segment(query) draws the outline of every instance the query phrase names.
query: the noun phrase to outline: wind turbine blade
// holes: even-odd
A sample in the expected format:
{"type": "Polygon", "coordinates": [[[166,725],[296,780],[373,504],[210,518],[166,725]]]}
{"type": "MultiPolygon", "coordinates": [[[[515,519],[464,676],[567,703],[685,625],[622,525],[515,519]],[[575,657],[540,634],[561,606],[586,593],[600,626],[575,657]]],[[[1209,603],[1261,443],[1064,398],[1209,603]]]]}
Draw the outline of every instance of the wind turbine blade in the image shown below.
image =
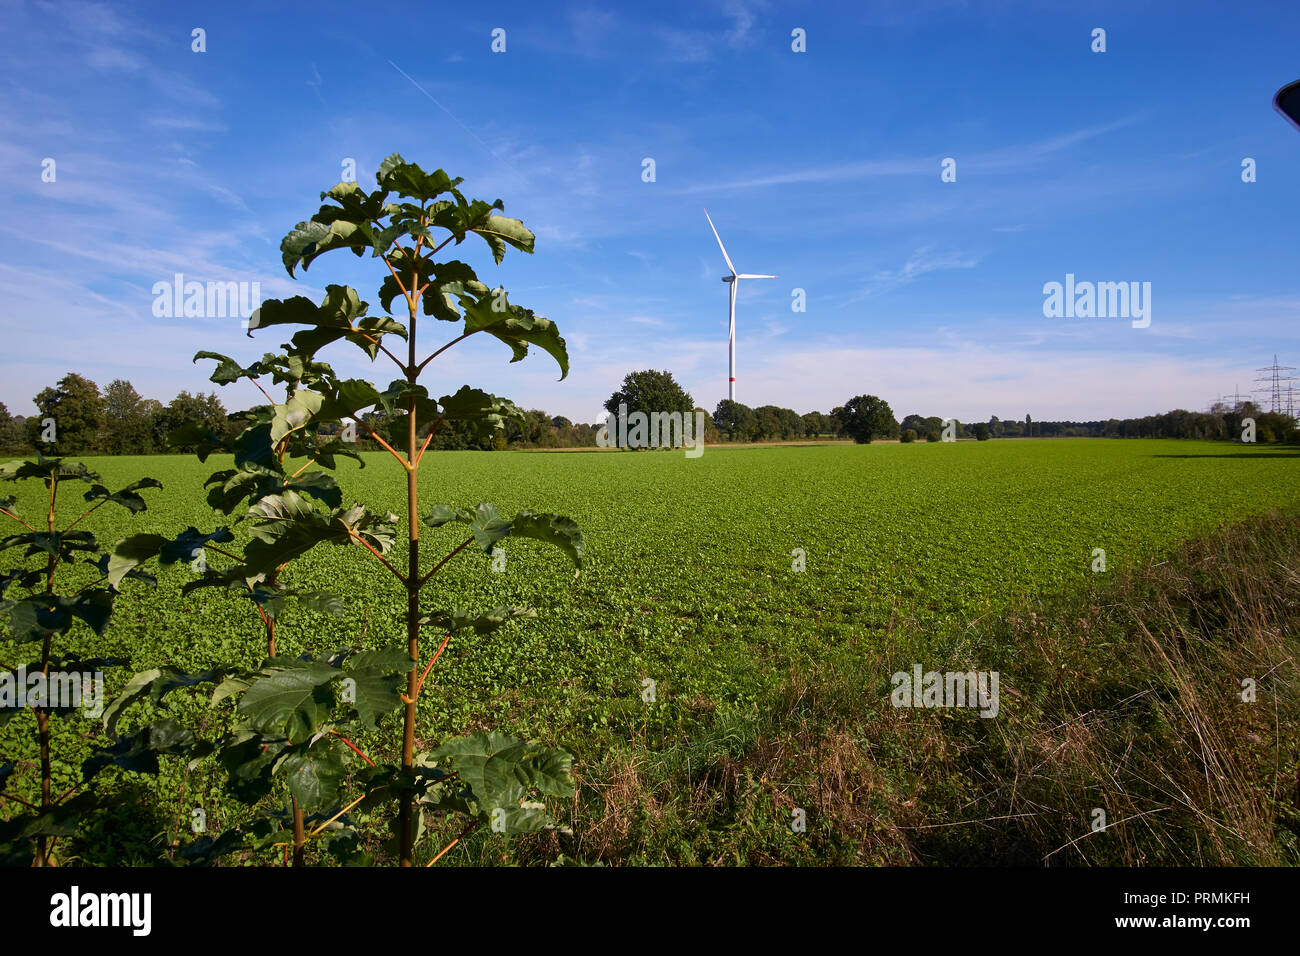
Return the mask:
{"type": "Polygon", "coordinates": [[[713,223],[705,208],[706,217],[718,243],[727,264],[733,276],[736,276],[736,271],[724,247],[713,223]]]}
{"type": "Polygon", "coordinates": [[[735,277],[741,279],[777,278],[779,276],[760,274],[740,274],[735,277]]]}

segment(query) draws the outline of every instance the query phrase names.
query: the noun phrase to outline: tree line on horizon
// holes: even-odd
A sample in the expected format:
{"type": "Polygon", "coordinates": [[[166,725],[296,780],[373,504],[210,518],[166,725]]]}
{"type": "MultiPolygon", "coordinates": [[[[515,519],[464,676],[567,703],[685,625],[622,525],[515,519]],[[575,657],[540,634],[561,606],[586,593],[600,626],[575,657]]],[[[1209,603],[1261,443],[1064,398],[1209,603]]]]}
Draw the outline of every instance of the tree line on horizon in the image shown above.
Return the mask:
{"type": "MultiPolygon", "coordinates": [[[[0,402],[0,454],[27,454],[37,449],[56,454],[146,455],[193,451],[170,442],[171,433],[198,424],[232,440],[241,426],[231,423],[217,394],[182,391],[167,404],[141,397],[128,380],[116,379],[102,390],[90,379],[69,371],[55,386],[45,388],[33,399],[38,415],[14,417],[0,402]],[[55,441],[45,441],[46,421],[54,420],[55,441]]],[[[820,410],[803,413],[769,404],[754,408],[724,398],[711,413],[699,407],[667,371],[646,370],[629,373],[603,406],[613,415],[625,404],[629,412],[703,412],[707,444],[850,439],[860,443],[882,440],[939,442],[943,438],[947,419],[913,413],[898,421],[888,403],[874,395],[858,395],[824,415],[820,410]]],[[[1256,443],[1300,443],[1296,420],[1283,414],[1264,411],[1250,401],[1231,405],[1220,403],[1205,413],[1179,410],[1139,418],[1084,421],[1035,421],[1027,413],[1023,420],[991,416],[988,422],[969,424],[952,419],[953,438],[979,440],[1036,437],[1167,438],[1241,441],[1246,419],[1254,419],[1256,443]]],[[[558,448],[597,447],[597,435],[606,422],[581,423],[537,409],[527,409],[519,422],[507,421],[505,431],[486,435],[455,421],[434,435],[431,450],[502,450],[510,448],[558,448]]],[[[362,416],[380,435],[386,435],[389,423],[380,410],[362,416]]],[[[378,450],[380,446],[360,430],[355,438],[358,451],[378,450]]]]}
{"type": "MultiPolygon", "coordinates": [[[[948,419],[912,413],[899,421],[887,401],[873,395],[857,395],[826,414],[816,411],[801,414],[791,409],[768,405],[753,408],[727,398],[720,401],[711,415],[706,412],[706,440],[711,443],[730,442],[747,443],[819,439],[851,439],[860,443],[882,440],[941,442],[948,419]]],[[[1244,419],[1254,419],[1257,443],[1300,442],[1295,420],[1283,414],[1266,412],[1248,401],[1231,406],[1221,403],[1207,412],[1174,411],[1138,418],[1083,421],[1034,421],[1029,413],[1021,420],[991,416],[989,421],[970,424],[951,419],[951,432],[954,438],[979,440],[1037,437],[1174,438],[1241,441],[1244,419]]],[[[631,411],[689,412],[696,407],[690,395],[675,382],[671,373],[652,370],[630,373],[604,406],[612,414],[622,402],[631,411]]]]}

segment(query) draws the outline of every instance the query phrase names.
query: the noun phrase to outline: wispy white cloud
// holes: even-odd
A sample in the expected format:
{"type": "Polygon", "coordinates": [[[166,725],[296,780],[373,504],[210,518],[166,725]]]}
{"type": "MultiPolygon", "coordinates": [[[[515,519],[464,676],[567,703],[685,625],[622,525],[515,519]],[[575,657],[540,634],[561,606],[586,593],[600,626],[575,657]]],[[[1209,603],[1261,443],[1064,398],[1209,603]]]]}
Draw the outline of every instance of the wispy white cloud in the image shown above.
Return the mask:
{"type": "Polygon", "coordinates": [[[861,290],[848,298],[847,302],[855,302],[871,296],[894,290],[909,284],[926,275],[937,271],[975,268],[979,263],[979,257],[968,254],[950,251],[937,253],[931,244],[915,250],[902,265],[896,268],[878,270],[861,290]]]}
{"type": "Polygon", "coordinates": [[[200,115],[190,115],[184,116],[168,115],[151,117],[147,122],[151,126],[162,129],[183,130],[193,132],[226,132],[229,126],[200,115]]]}
{"type": "Polygon", "coordinates": [[[721,7],[721,15],[731,22],[723,29],[711,28],[659,28],[657,32],[663,54],[670,60],[689,63],[700,63],[711,60],[726,52],[751,48],[757,41],[754,28],[757,20],[757,13],[765,4],[740,0],[727,0],[721,7]]]}
{"type": "Polygon", "coordinates": [[[589,5],[585,5],[568,11],[567,18],[573,52],[582,56],[597,57],[612,56],[615,52],[616,40],[620,32],[620,26],[618,17],[613,10],[601,10],[589,5]]]}
{"type": "MultiPolygon", "coordinates": [[[[676,190],[680,195],[809,183],[823,183],[906,176],[938,176],[941,154],[922,157],[867,160],[810,167],[782,172],[758,174],[720,182],[687,186],[676,190]]],[[[1137,117],[1129,117],[1109,123],[1085,128],[1019,146],[972,154],[958,158],[958,173],[968,170],[999,174],[1009,174],[1024,171],[1087,140],[1106,135],[1137,122],[1137,117]]]]}

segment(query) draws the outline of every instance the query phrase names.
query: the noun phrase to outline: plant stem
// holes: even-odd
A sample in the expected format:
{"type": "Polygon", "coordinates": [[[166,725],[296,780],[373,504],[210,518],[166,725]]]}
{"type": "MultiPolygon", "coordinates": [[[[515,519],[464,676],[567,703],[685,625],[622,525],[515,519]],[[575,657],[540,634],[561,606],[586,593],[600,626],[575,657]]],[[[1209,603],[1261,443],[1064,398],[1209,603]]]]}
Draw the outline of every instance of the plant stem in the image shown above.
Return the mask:
{"type": "Polygon", "coordinates": [[[263,395],[273,407],[276,403],[274,399],[254,378],[250,377],[249,380],[263,395]]]}
{"type": "Polygon", "coordinates": [[[426,436],[419,450],[415,460],[415,464],[417,468],[425,452],[432,439],[443,419],[440,418],[435,421],[434,425],[426,436]]]}
{"type": "Polygon", "coordinates": [[[241,556],[229,552],[209,543],[205,543],[203,547],[230,558],[241,564],[244,560],[241,556]]]}
{"type": "MultiPolygon", "coordinates": [[[[407,458],[408,498],[408,574],[405,582],[408,596],[407,621],[408,651],[412,669],[408,672],[407,701],[404,708],[402,764],[404,769],[413,768],[416,714],[419,618],[419,569],[418,529],[417,401],[413,392],[408,401],[407,458]]],[[[409,790],[402,792],[399,814],[400,864],[403,868],[413,866],[414,846],[417,829],[415,795],[409,790]]],[[[412,260],[412,279],[408,296],[409,315],[407,380],[414,385],[421,371],[416,367],[417,301],[414,292],[419,283],[420,244],[418,239],[412,260]]]]}
{"type": "MultiPolygon", "coordinates": [[[[37,723],[41,773],[41,805],[42,811],[52,805],[52,770],[50,752],[49,716],[43,708],[33,708],[37,723]]],[[[49,507],[47,520],[50,535],[54,534],[55,507],[58,479],[51,474],[49,507]]],[[[37,841],[37,855],[33,865],[43,867],[49,864],[49,854],[52,848],[47,843],[47,837],[42,834],[37,841]]],[[[41,671],[48,678],[49,663],[53,634],[46,634],[42,643],[41,671]]],[[[48,561],[46,577],[46,595],[52,595],[57,559],[52,553],[48,561]]]]}
{"type": "Polygon", "coordinates": [[[474,542],[475,538],[471,537],[465,541],[445,557],[427,574],[419,580],[419,587],[422,588],[429,578],[444,566],[449,560],[466,547],[474,542]]]}
{"type": "Polygon", "coordinates": [[[103,498],[96,504],[85,511],[69,525],[64,530],[65,533],[70,530],[84,518],[108,502],[109,498],[103,498]]]}
{"type": "Polygon", "coordinates": [[[453,340],[447,343],[431,354],[417,367],[420,371],[431,361],[443,352],[476,332],[482,330],[476,329],[465,333],[453,340]]]}
{"type": "Polygon", "coordinates": [[[369,335],[357,329],[353,325],[353,330],[363,338],[375,345],[386,355],[405,373],[406,368],[398,358],[384,346],[380,340],[369,335]]]}
{"type": "Polygon", "coordinates": [[[396,570],[387,560],[382,554],[371,545],[359,534],[349,528],[349,533],[352,538],[365,547],[392,572],[403,585],[406,585],[406,580],[401,573],[396,570]]]}
{"type": "Polygon", "coordinates": [[[277,648],[276,644],[275,625],[273,620],[268,616],[260,605],[255,605],[257,611],[261,617],[267,634],[267,653],[268,657],[275,657],[277,648]]]}
{"type": "Polygon", "coordinates": [[[416,689],[416,699],[418,699],[418,695],[433,665],[446,647],[453,633],[448,633],[441,644],[424,669],[419,679],[416,689]]]}
{"type": "Polygon", "coordinates": [[[6,509],[0,508],[0,514],[11,518],[34,532],[34,527],[12,513],[6,509]]]}
{"type": "Polygon", "coordinates": [[[303,812],[295,798],[291,798],[292,804],[294,842],[293,847],[293,866],[300,867],[305,865],[305,855],[304,850],[306,838],[303,812]]]}
{"type": "Polygon", "coordinates": [[[366,794],[364,794],[350,803],[333,816],[317,826],[307,835],[308,839],[315,838],[325,831],[331,824],[340,818],[350,810],[365,799],[366,794]]]}
{"type": "Polygon", "coordinates": [[[397,451],[371,428],[369,424],[362,419],[356,416],[352,416],[354,420],[358,422],[369,433],[370,437],[396,458],[399,463],[409,470],[410,466],[408,462],[402,458],[401,454],[397,451]]]}
{"type": "Polygon", "coordinates": [[[365,760],[368,765],[375,766],[374,761],[354,744],[351,740],[336,730],[331,730],[331,733],[340,738],[343,743],[365,760]]]}
{"type": "Polygon", "coordinates": [[[425,867],[431,867],[444,855],[454,847],[461,839],[478,826],[478,821],[473,821],[463,829],[460,834],[437,854],[425,867]]]}
{"type": "Polygon", "coordinates": [[[57,804],[61,803],[73,793],[84,785],[82,782],[79,782],[53,799],[52,803],[57,804]]]}
{"type": "MultiPolygon", "coordinates": [[[[44,709],[33,709],[37,722],[40,757],[41,781],[41,807],[43,811],[53,804],[52,795],[52,770],[50,752],[49,716],[44,709]]],[[[48,865],[47,837],[42,835],[38,837],[37,855],[33,865],[40,867],[48,865]]],[[[43,640],[42,653],[42,671],[48,678],[48,668],[52,637],[48,633],[43,640]]]]}

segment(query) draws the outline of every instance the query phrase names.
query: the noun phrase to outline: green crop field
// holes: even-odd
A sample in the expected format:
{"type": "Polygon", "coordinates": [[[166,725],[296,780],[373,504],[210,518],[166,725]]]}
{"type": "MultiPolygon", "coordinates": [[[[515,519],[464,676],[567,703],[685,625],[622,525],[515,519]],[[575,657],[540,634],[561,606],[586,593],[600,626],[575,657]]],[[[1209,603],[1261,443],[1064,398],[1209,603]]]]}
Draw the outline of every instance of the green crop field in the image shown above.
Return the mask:
{"type": "MultiPolygon", "coordinates": [[[[1093,549],[1104,548],[1109,575],[1226,522],[1300,502],[1293,451],[1177,441],[1058,440],[936,444],[710,449],[698,460],[674,452],[545,454],[446,452],[425,459],[421,512],[440,502],[463,506],[491,500],[507,515],[523,507],[569,515],[584,529],[587,557],[580,575],[557,551],[527,541],[507,540],[502,570],[478,552],[464,552],[425,590],[424,610],[483,609],[505,604],[535,607],[539,616],[485,635],[459,631],[421,699],[419,731],[423,745],[478,728],[496,728],[562,745],[574,753],[576,770],[644,727],[650,709],[642,699],[643,680],[655,681],[654,723],[688,729],[746,710],[794,669],[808,668],[847,640],[876,640],[903,623],[940,633],[1029,596],[1070,591],[1093,578],[1093,549]],[[806,570],[794,571],[796,549],[802,549],[806,570]]],[[[196,574],[182,563],[162,571],[157,591],[128,581],[103,639],[74,628],[65,647],[93,640],[95,653],[130,658],[129,672],[168,663],[191,671],[220,660],[259,664],[265,649],[264,629],[248,602],[208,589],[181,596],[179,585],[196,574]]],[[[389,574],[360,547],[319,546],[293,568],[346,596],[340,619],[290,608],[280,619],[281,654],[331,646],[397,647],[403,640],[404,603],[389,574]]],[[[230,520],[201,504],[203,479],[226,462],[175,457],[85,459],[111,488],[148,474],[164,483],[141,515],[103,508],[86,523],[105,543],[145,530],[172,536],[192,524],[205,532],[230,520]]],[[[184,786],[189,802],[220,791],[217,768],[185,775],[182,766],[167,766],[159,777],[129,778],[160,828],[171,824],[184,786]]],[[[401,511],[391,458],[375,453],[363,468],[343,460],[338,475],[346,497],[401,511]]],[[[190,719],[213,718],[203,698],[174,694],[162,705],[190,719]]],[[[19,514],[44,517],[39,482],[17,486],[19,514]]],[[[424,528],[421,545],[436,556],[455,546],[457,531],[424,528]]],[[[7,753],[32,749],[11,721],[0,734],[7,753]]],[[[79,512],[80,498],[69,493],[59,506],[69,520],[79,512]]],[[[209,811],[233,823],[239,808],[232,804],[209,811]]],[[[0,570],[17,564],[13,551],[0,553],[0,570]]],[[[395,564],[405,566],[404,544],[399,539],[395,564]]]]}

